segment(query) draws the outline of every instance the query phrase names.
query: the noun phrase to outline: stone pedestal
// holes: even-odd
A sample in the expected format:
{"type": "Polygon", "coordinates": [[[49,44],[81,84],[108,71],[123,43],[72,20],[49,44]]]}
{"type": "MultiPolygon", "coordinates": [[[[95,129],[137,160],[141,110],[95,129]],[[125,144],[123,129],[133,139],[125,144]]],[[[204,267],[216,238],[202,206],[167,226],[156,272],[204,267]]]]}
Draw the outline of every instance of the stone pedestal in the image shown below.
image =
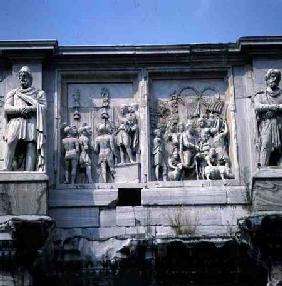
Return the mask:
{"type": "Polygon", "coordinates": [[[253,180],[252,189],[252,193],[253,213],[272,212],[282,212],[282,169],[277,167],[269,167],[267,168],[262,168],[254,175],[253,180]]]}
{"type": "Polygon", "coordinates": [[[46,174],[38,172],[0,172],[0,215],[47,215],[47,199],[48,181],[48,177],[46,174]]]}
{"type": "Polygon", "coordinates": [[[140,165],[139,163],[136,163],[132,164],[127,164],[117,165],[115,168],[115,182],[118,183],[126,183],[124,182],[139,183],[140,181],[140,165]]]}

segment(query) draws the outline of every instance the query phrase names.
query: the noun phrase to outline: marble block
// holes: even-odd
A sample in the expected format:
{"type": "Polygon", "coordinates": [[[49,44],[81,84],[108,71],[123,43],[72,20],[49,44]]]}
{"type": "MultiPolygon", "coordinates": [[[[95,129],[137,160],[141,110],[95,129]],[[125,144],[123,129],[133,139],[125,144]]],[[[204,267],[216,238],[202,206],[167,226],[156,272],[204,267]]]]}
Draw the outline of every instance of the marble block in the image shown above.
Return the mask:
{"type": "Polygon", "coordinates": [[[140,165],[139,163],[135,163],[133,164],[129,164],[117,165],[115,168],[115,182],[118,183],[128,182],[135,183],[139,183],[140,181],[140,165]]]}
{"type": "Polygon", "coordinates": [[[282,212],[282,169],[277,168],[273,167],[269,167],[265,168],[261,168],[253,177],[252,190],[252,194],[253,212],[263,212],[267,211],[282,212]]]}
{"type": "Polygon", "coordinates": [[[47,201],[48,181],[48,177],[46,174],[37,172],[0,172],[0,215],[47,215],[47,201]]]}

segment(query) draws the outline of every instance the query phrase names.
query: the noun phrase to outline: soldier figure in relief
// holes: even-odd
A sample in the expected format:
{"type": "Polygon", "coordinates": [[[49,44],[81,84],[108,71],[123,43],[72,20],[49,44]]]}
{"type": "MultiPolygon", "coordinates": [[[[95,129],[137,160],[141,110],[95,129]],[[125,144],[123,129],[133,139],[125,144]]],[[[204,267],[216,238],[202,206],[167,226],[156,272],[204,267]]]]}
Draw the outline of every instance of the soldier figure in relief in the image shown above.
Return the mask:
{"type": "Polygon", "coordinates": [[[65,183],[69,183],[74,184],[75,182],[77,172],[77,168],[79,153],[79,143],[77,137],[76,138],[77,132],[76,127],[72,126],[67,126],[64,128],[64,132],[66,136],[62,141],[63,146],[65,153],[64,162],[65,160],[65,183]],[[71,182],[70,179],[70,173],[71,175],[71,182]]]}
{"type": "Polygon", "coordinates": [[[113,137],[111,130],[111,127],[106,123],[101,123],[97,126],[98,136],[95,141],[94,148],[95,152],[99,153],[98,158],[98,164],[100,168],[101,172],[101,176],[104,183],[108,182],[107,181],[107,173],[109,172],[113,179],[114,177],[114,159],[115,149],[113,137]]]}
{"type": "Polygon", "coordinates": [[[153,153],[152,151],[153,157],[153,166],[155,170],[155,176],[157,180],[160,180],[161,174],[161,169],[163,168],[164,154],[164,148],[162,136],[161,131],[160,129],[155,129],[154,132],[155,138],[154,136],[153,143],[153,153]]]}
{"type": "Polygon", "coordinates": [[[214,134],[213,140],[213,144],[212,144],[216,151],[218,158],[222,158],[226,161],[230,160],[229,159],[228,153],[227,151],[227,147],[225,143],[225,138],[227,137],[228,133],[228,129],[227,122],[225,121],[223,121],[222,127],[220,130],[220,123],[218,119],[217,127],[211,129],[211,133],[214,134]]]}
{"type": "Polygon", "coordinates": [[[135,162],[134,161],[132,152],[131,147],[131,143],[132,143],[130,135],[131,130],[130,129],[130,125],[127,116],[128,111],[128,107],[126,106],[122,106],[120,110],[121,117],[120,122],[118,129],[116,133],[116,139],[117,145],[120,151],[120,156],[121,164],[124,164],[126,159],[126,154],[127,154],[131,163],[135,162]]]}
{"type": "Polygon", "coordinates": [[[90,140],[89,138],[91,135],[92,134],[91,127],[85,124],[78,130],[79,132],[79,139],[80,151],[79,163],[81,168],[85,168],[86,174],[87,179],[88,183],[92,183],[91,165],[91,161],[89,153],[90,145],[90,140]]]}
{"type": "Polygon", "coordinates": [[[130,133],[131,141],[131,147],[136,153],[138,148],[139,142],[139,129],[138,122],[136,114],[137,108],[137,104],[130,104],[132,105],[128,106],[128,112],[126,115],[126,116],[130,130],[129,135],[130,133]]]}
{"type": "Polygon", "coordinates": [[[29,67],[23,66],[20,70],[18,75],[19,77],[20,87],[9,92],[7,95],[4,106],[4,110],[7,122],[4,138],[6,144],[4,154],[4,170],[12,170],[12,163],[19,151],[24,152],[25,164],[24,171],[45,171],[46,163],[45,153],[46,133],[45,122],[46,100],[44,91],[35,89],[32,85],[32,75],[29,67]],[[19,143],[23,143],[23,150],[18,150],[19,143]]]}
{"type": "Polygon", "coordinates": [[[194,159],[196,152],[200,150],[196,144],[196,140],[194,136],[194,131],[193,121],[189,118],[188,121],[186,125],[186,130],[181,134],[183,134],[180,138],[180,154],[181,160],[183,164],[183,167],[187,168],[191,168],[194,167],[194,159]]]}
{"type": "Polygon", "coordinates": [[[259,162],[261,166],[277,165],[282,166],[281,145],[282,106],[282,100],[281,91],[279,87],[279,83],[281,79],[281,72],[275,69],[271,69],[266,72],[265,78],[267,87],[265,91],[258,92],[254,98],[254,106],[256,114],[258,131],[259,162]]]}

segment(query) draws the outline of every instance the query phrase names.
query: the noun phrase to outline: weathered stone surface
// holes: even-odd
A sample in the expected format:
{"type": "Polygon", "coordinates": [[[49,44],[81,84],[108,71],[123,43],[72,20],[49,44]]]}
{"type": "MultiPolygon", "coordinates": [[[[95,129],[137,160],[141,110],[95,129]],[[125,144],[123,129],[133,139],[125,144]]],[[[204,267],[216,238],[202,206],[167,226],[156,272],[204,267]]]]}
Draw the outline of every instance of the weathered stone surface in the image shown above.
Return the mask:
{"type": "Polygon", "coordinates": [[[282,179],[281,181],[282,170],[277,168],[263,168],[258,172],[254,175],[253,179],[252,198],[253,207],[253,211],[282,211],[282,179]]]}
{"type": "Polygon", "coordinates": [[[129,164],[124,165],[120,165],[116,166],[115,171],[115,182],[118,183],[122,183],[127,182],[129,181],[133,183],[138,183],[140,180],[140,164],[137,163],[129,165],[129,164]]]}
{"type": "Polygon", "coordinates": [[[249,214],[249,208],[242,206],[181,206],[175,207],[117,207],[116,216],[118,226],[126,226],[126,227],[142,225],[143,226],[154,226],[158,225],[163,226],[170,226],[175,219],[180,216],[183,224],[188,223],[192,225],[205,225],[209,226],[216,225],[236,225],[238,219],[249,214]]]}
{"type": "Polygon", "coordinates": [[[45,174],[37,172],[0,172],[0,197],[1,195],[0,211],[1,215],[47,215],[47,190],[48,192],[47,182],[48,178],[45,174]]]}
{"type": "Polygon", "coordinates": [[[0,182],[27,182],[31,181],[34,182],[43,181],[47,182],[48,181],[48,177],[46,173],[41,172],[27,171],[22,172],[18,171],[10,172],[4,171],[0,171],[0,182]]]}
{"type": "Polygon", "coordinates": [[[118,190],[116,189],[86,189],[80,188],[82,189],[69,189],[57,189],[50,192],[49,199],[49,207],[56,207],[89,206],[107,206],[111,204],[115,205],[117,201],[118,195],[118,190]]]}
{"type": "Polygon", "coordinates": [[[156,188],[142,191],[142,205],[195,205],[199,204],[214,205],[230,204],[235,203],[246,204],[248,203],[246,195],[243,195],[247,192],[245,187],[228,187],[220,186],[218,187],[194,187],[172,188],[156,188]],[[238,191],[238,196],[234,194],[238,191]],[[229,191],[234,188],[231,192],[229,191]]]}
{"type": "Polygon", "coordinates": [[[116,209],[108,209],[110,210],[104,209],[106,210],[100,210],[100,226],[103,227],[112,227],[117,225],[117,220],[116,218],[117,214],[116,209]]]}
{"type": "Polygon", "coordinates": [[[55,208],[49,209],[49,214],[56,222],[56,226],[59,227],[69,228],[78,227],[95,227],[99,226],[99,209],[94,207],[88,207],[82,208],[76,207],[74,208],[55,208]]]}

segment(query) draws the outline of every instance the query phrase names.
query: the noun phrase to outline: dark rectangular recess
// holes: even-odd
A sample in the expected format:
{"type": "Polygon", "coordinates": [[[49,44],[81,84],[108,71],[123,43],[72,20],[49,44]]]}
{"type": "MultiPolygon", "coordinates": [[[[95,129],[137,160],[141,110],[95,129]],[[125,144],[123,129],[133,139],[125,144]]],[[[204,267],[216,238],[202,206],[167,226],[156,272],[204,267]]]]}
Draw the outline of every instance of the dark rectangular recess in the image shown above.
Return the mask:
{"type": "Polygon", "coordinates": [[[119,188],[118,191],[118,206],[141,206],[141,188],[119,188]]]}

